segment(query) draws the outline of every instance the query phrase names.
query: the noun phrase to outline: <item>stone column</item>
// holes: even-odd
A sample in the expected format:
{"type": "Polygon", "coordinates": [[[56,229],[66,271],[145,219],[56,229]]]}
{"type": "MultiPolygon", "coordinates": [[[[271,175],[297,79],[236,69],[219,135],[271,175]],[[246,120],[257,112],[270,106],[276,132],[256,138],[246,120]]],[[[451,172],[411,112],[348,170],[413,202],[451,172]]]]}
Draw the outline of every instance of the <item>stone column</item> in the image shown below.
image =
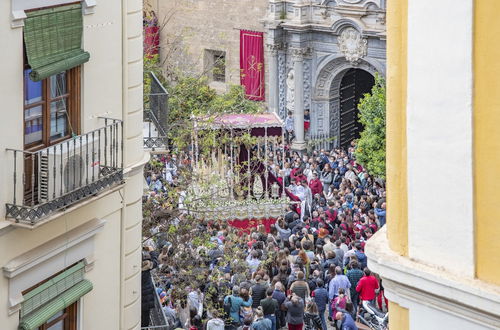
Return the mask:
{"type": "Polygon", "coordinates": [[[292,149],[297,150],[303,150],[307,147],[305,146],[304,133],[304,94],[303,67],[303,63],[304,49],[292,49],[292,57],[294,68],[294,124],[295,138],[292,145],[292,149]]]}
{"type": "Polygon", "coordinates": [[[268,44],[269,58],[269,110],[278,114],[279,116],[279,95],[278,76],[279,72],[278,71],[278,45],[274,44],[268,44]]]}

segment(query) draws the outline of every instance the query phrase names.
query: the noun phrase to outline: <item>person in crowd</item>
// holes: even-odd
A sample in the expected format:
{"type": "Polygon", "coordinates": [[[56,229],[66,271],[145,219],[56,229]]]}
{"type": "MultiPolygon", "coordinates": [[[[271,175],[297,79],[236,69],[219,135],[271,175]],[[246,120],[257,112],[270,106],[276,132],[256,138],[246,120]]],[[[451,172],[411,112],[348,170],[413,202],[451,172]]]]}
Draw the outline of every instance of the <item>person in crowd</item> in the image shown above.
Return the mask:
{"type": "Polygon", "coordinates": [[[234,286],[232,289],[232,294],[225,297],[224,300],[224,306],[225,310],[228,305],[227,311],[228,310],[232,325],[237,326],[241,325],[240,314],[240,310],[241,306],[248,307],[252,306],[252,302],[253,302],[251,297],[246,301],[242,300],[244,299],[240,297],[240,287],[234,286]]]}
{"type": "Polygon", "coordinates": [[[286,321],[288,325],[288,330],[302,330],[304,321],[304,300],[300,297],[294,293],[288,297],[286,301],[282,304],[285,311],[287,311],[286,317],[286,321]]]}
{"type": "MultiPolygon", "coordinates": [[[[329,281],[329,300],[332,301],[338,296],[339,296],[339,290],[343,288],[344,294],[351,286],[351,284],[348,279],[345,275],[343,275],[342,269],[340,266],[336,266],[335,269],[335,277],[329,281]]],[[[333,311],[330,304],[330,314],[332,317],[334,316],[333,311]]]]}
{"type": "Polygon", "coordinates": [[[376,294],[376,290],[379,289],[379,284],[376,278],[372,274],[369,269],[365,267],[364,270],[364,275],[359,281],[356,287],[356,291],[359,293],[359,297],[360,301],[374,301],[376,294]]]}
{"type": "Polygon", "coordinates": [[[351,284],[350,291],[350,296],[355,310],[355,312],[359,303],[359,295],[357,290],[356,289],[360,279],[364,276],[363,270],[359,269],[358,262],[354,260],[350,262],[350,268],[347,272],[346,275],[349,280],[351,284]]]}
{"type": "Polygon", "coordinates": [[[335,297],[331,303],[332,307],[332,315],[337,315],[337,312],[341,310],[345,310],[347,302],[348,302],[347,296],[345,294],[345,290],[341,287],[338,291],[338,296],[335,297]]]}
{"type": "Polygon", "coordinates": [[[260,302],[266,297],[266,292],[268,288],[268,286],[263,280],[261,276],[262,275],[257,274],[255,277],[255,284],[251,287],[250,292],[253,301],[252,306],[254,309],[260,306],[260,302]]]}
{"type": "Polygon", "coordinates": [[[151,251],[151,248],[143,248],[142,259],[141,286],[142,293],[141,296],[141,327],[145,327],[149,326],[150,318],[150,311],[154,306],[155,292],[154,287],[151,276],[151,271],[158,266],[157,258],[158,254],[154,251],[151,251]]]}
{"type": "Polygon", "coordinates": [[[311,299],[307,299],[306,305],[304,313],[304,322],[305,330],[321,330],[322,328],[322,324],[321,320],[316,303],[311,299]]]}
{"type": "Polygon", "coordinates": [[[357,328],[355,321],[349,313],[338,312],[335,317],[335,319],[341,321],[341,323],[340,330],[358,330],[358,326],[357,328]]]}
{"type": "Polygon", "coordinates": [[[282,309],[282,306],[286,299],[286,296],[284,291],[284,287],[282,283],[278,281],[275,285],[275,288],[272,295],[272,298],[276,300],[278,304],[277,317],[276,328],[279,329],[285,326],[286,322],[285,321],[285,313],[282,309]]]}
{"type": "Polygon", "coordinates": [[[309,296],[310,292],[309,286],[308,286],[307,282],[304,281],[304,272],[300,271],[298,271],[297,276],[297,280],[292,283],[290,287],[290,291],[298,296],[302,299],[305,300],[305,298],[309,296]]]}
{"type": "Polygon", "coordinates": [[[251,329],[260,330],[271,330],[272,328],[272,323],[269,319],[264,317],[263,309],[260,305],[256,310],[255,313],[255,317],[251,326],[251,329]]]}
{"type": "Polygon", "coordinates": [[[289,144],[290,144],[294,138],[295,137],[294,132],[294,120],[292,112],[289,111],[285,120],[285,137],[288,145],[289,144]]]}
{"type": "Polygon", "coordinates": [[[225,329],[225,325],[224,320],[218,317],[218,312],[217,310],[213,310],[211,313],[212,317],[211,319],[207,321],[206,326],[206,330],[223,330],[225,329]]]}
{"type": "Polygon", "coordinates": [[[323,193],[323,186],[320,179],[319,180],[317,172],[312,172],[312,179],[309,180],[309,186],[311,190],[312,195],[321,194],[323,193]]]}
{"type": "Polygon", "coordinates": [[[266,291],[266,298],[261,300],[260,302],[260,306],[262,307],[264,317],[268,319],[272,322],[272,330],[276,330],[277,329],[276,325],[277,319],[277,313],[279,309],[278,301],[272,297],[274,292],[273,288],[269,287],[266,291]]]}

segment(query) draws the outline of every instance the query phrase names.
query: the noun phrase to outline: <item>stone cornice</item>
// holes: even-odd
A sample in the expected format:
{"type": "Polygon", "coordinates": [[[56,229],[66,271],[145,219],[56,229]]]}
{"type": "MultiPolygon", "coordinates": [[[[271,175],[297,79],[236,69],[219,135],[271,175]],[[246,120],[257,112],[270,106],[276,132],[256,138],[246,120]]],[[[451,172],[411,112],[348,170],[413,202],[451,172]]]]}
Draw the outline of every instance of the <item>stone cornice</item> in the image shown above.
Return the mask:
{"type": "Polygon", "coordinates": [[[367,243],[366,252],[370,269],[380,275],[383,279],[387,298],[405,307],[407,301],[429,306],[473,321],[489,327],[500,328],[500,287],[474,278],[461,277],[446,270],[441,267],[425,264],[397,254],[389,248],[385,227],[383,227],[367,243]]]}

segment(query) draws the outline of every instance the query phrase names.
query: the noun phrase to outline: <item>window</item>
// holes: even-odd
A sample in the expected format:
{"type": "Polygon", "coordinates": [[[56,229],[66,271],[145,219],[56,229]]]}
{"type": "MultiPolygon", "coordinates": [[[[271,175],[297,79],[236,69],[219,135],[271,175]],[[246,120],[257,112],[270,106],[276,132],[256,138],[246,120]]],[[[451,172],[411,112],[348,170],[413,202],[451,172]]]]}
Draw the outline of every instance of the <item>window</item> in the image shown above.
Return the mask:
{"type": "Polygon", "coordinates": [[[205,50],[205,63],[206,71],[210,81],[225,82],[226,66],[226,52],[222,51],[210,50],[205,50]]]}
{"type": "Polygon", "coordinates": [[[217,52],[214,56],[213,77],[213,81],[225,82],[225,53],[221,53],[217,54],[217,52]]]}
{"type": "MultiPolygon", "coordinates": [[[[36,82],[31,80],[30,75],[31,69],[25,66],[24,75],[24,149],[28,151],[36,151],[50,146],[70,138],[73,134],[80,135],[80,66],[51,76],[45,79],[36,82]]],[[[24,185],[24,203],[37,203],[39,195],[38,186],[39,181],[38,172],[38,159],[25,154],[24,165],[25,178],[24,185]],[[35,173],[34,178],[30,173],[35,173]]]]}
{"type": "Polygon", "coordinates": [[[35,82],[31,80],[30,75],[31,69],[27,66],[24,71],[24,141],[25,149],[30,150],[36,150],[44,148],[59,142],[68,138],[73,134],[79,134],[80,128],[80,66],[54,75],[40,81],[35,82]]]}
{"type": "Polygon", "coordinates": [[[60,311],[53,316],[46,322],[37,329],[41,330],[77,330],[77,301],[71,305],[60,311]]]}
{"type": "Polygon", "coordinates": [[[23,300],[21,304],[20,317],[20,323],[18,329],[23,330],[33,329],[44,330],[77,330],[78,308],[78,303],[83,296],[91,291],[93,287],[92,283],[84,278],[84,262],[79,262],[59,272],[30,288],[22,292],[23,300]]]}

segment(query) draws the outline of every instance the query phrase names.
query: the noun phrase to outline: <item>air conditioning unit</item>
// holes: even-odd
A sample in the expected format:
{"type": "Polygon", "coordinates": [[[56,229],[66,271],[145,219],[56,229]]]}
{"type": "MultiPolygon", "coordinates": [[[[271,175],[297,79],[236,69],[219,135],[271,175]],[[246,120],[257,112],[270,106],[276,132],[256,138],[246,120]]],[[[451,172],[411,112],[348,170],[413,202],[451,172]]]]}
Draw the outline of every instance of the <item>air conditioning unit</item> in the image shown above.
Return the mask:
{"type": "MultiPolygon", "coordinates": [[[[99,157],[99,139],[93,138],[90,134],[77,137],[41,151],[38,155],[38,199],[39,203],[44,203],[81,188],[98,179],[101,163],[99,157]]],[[[101,147],[101,157],[103,152],[101,147]]]]}

